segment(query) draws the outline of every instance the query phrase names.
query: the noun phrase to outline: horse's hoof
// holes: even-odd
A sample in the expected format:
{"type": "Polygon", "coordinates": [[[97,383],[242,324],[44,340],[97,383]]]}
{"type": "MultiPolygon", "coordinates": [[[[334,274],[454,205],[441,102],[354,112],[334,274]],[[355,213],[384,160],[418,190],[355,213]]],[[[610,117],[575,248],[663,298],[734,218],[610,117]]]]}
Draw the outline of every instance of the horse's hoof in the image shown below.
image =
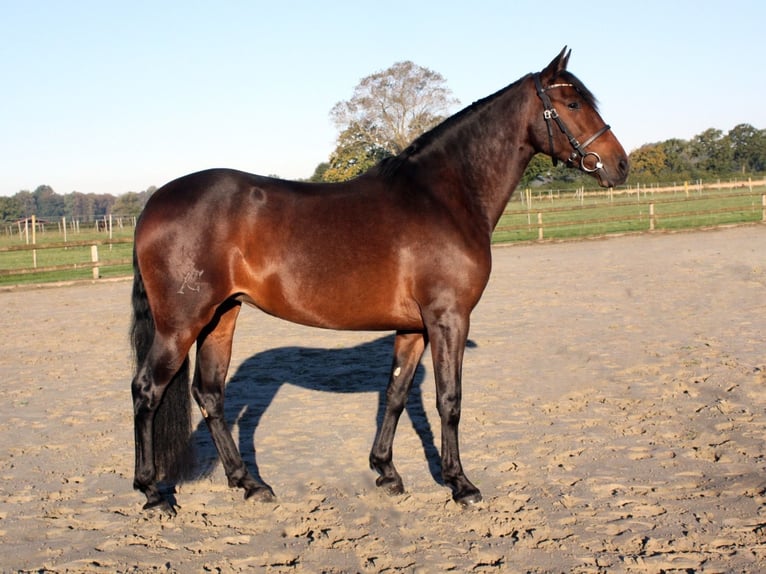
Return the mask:
{"type": "Polygon", "coordinates": [[[404,489],[402,481],[400,479],[383,477],[381,476],[376,479],[376,486],[384,490],[388,495],[395,496],[399,495],[404,494],[404,489]]]}
{"type": "Polygon", "coordinates": [[[276,500],[276,496],[271,488],[267,486],[260,486],[246,489],[244,497],[246,501],[251,498],[259,502],[273,502],[276,500]]]}
{"type": "Polygon", "coordinates": [[[161,498],[158,500],[147,501],[142,508],[145,512],[150,510],[159,512],[173,517],[177,515],[177,511],[174,504],[166,498],[161,498]]]}
{"type": "Polygon", "coordinates": [[[481,502],[483,498],[479,490],[474,491],[455,496],[453,497],[454,501],[464,507],[467,507],[481,502]]]}

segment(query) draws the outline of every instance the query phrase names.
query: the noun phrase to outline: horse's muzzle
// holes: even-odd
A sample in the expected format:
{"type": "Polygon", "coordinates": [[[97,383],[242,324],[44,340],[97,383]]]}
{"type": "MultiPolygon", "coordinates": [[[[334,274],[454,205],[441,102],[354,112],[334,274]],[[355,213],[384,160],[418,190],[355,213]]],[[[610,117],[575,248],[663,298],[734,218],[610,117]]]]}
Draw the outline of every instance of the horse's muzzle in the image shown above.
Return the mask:
{"type": "Polygon", "coordinates": [[[594,174],[602,187],[615,187],[622,184],[626,181],[629,171],[629,163],[627,157],[623,156],[612,162],[602,162],[598,156],[593,158],[587,157],[594,154],[590,154],[582,159],[582,167],[583,171],[594,174]]]}

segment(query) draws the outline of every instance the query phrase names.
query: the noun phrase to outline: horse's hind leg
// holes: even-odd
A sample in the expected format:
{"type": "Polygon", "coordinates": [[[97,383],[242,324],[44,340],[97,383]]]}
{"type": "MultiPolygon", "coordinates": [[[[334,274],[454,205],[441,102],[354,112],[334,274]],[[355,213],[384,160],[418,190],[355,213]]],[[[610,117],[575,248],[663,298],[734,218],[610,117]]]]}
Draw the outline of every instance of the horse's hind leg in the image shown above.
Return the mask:
{"type": "Polygon", "coordinates": [[[132,394],[134,403],[135,461],[134,487],[144,493],[147,499],[144,509],[166,504],[173,511],[172,504],[160,490],[157,483],[158,468],[156,457],[162,461],[159,470],[169,475],[182,474],[183,470],[177,467],[188,436],[186,432],[188,428],[182,423],[163,428],[159,434],[169,431],[173,436],[159,436],[155,431],[156,425],[163,426],[161,421],[155,419],[169,385],[174,387],[170,397],[165,398],[163,406],[165,413],[163,417],[178,420],[188,417],[188,366],[187,359],[188,345],[170,341],[157,334],[148,354],[141,364],[132,382],[132,394]]]}
{"type": "Polygon", "coordinates": [[[249,472],[226,424],[224,416],[224,387],[230,360],[234,329],[241,305],[239,302],[232,300],[225,303],[218,311],[212,322],[202,332],[198,338],[197,347],[197,359],[192,391],[212,436],[228,479],[229,486],[244,488],[246,498],[254,497],[266,501],[274,499],[274,494],[269,486],[255,479],[249,472]]]}
{"type": "Polygon", "coordinates": [[[397,332],[394,345],[394,357],[389,381],[386,393],[386,402],[384,415],[370,454],[370,467],[380,474],[375,484],[392,494],[400,494],[404,492],[403,482],[393,463],[393,442],[396,429],[400,416],[405,406],[415,372],[425,349],[426,337],[423,332],[397,332]]]}

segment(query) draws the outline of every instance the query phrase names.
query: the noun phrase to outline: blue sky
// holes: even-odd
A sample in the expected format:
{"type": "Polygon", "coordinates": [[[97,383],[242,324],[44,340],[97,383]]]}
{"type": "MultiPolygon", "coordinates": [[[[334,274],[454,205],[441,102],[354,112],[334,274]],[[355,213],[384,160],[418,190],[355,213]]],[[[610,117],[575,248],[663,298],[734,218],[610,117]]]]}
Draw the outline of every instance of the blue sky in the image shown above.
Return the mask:
{"type": "Polygon", "coordinates": [[[761,0],[604,2],[477,0],[471,2],[355,1],[168,1],[0,0],[0,196],[45,184],[62,194],[73,191],[118,194],[160,185],[182,174],[210,167],[229,167],[290,178],[308,177],[334,148],[336,133],[328,114],[334,103],[349,98],[360,78],[406,59],[441,73],[462,107],[545,65],[567,44],[573,51],[569,66],[600,99],[602,115],[629,151],[643,144],[676,137],[688,140],[711,126],[725,132],[742,122],[766,129],[766,69],[762,63],[766,46],[766,3],[761,0]]]}

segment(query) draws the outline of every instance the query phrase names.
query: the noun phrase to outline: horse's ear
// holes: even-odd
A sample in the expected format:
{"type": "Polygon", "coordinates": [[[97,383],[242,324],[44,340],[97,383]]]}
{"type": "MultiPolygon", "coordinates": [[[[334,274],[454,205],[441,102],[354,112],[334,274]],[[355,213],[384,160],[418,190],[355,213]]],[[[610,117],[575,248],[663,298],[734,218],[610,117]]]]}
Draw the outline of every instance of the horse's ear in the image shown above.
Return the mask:
{"type": "Polygon", "coordinates": [[[542,76],[549,81],[554,78],[560,73],[566,70],[571,51],[565,46],[562,50],[541,73],[542,76]]]}

